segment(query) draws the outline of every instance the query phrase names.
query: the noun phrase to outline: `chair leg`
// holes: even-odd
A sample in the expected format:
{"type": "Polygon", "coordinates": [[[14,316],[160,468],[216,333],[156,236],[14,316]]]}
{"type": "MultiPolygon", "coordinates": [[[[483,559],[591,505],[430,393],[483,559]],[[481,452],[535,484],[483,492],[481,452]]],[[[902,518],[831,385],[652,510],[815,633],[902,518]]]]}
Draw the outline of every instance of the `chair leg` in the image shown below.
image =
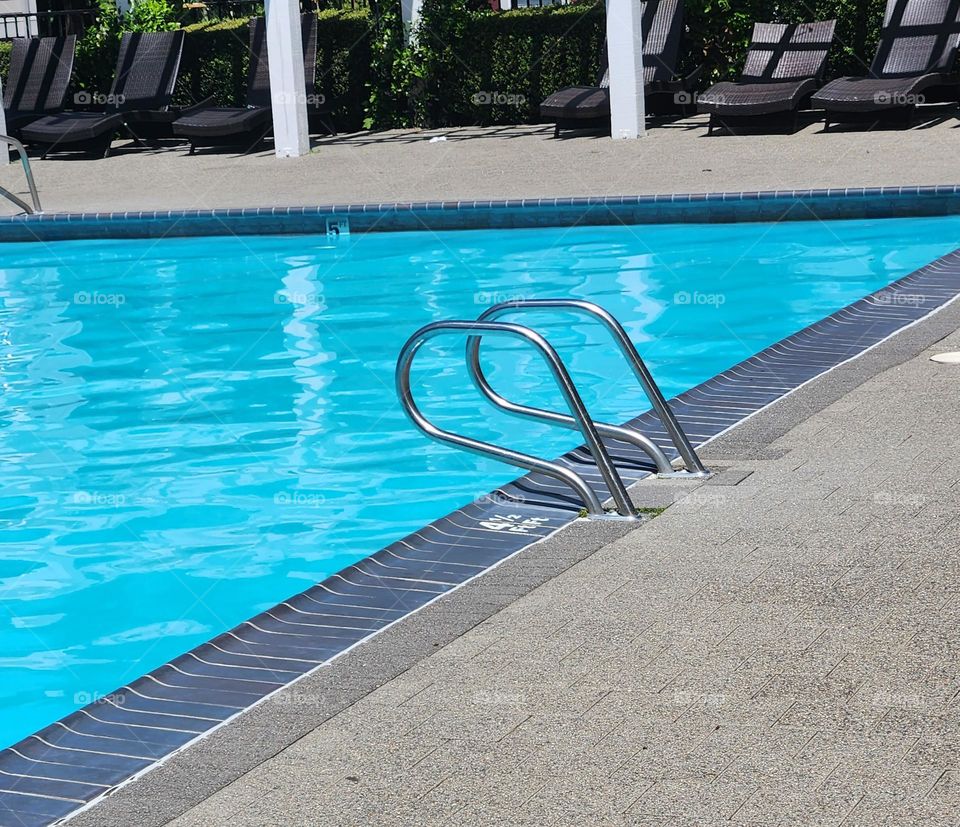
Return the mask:
{"type": "Polygon", "coordinates": [[[123,129],[130,137],[134,145],[139,148],[146,148],[146,144],[144,142],[134,131],[130,126],[125,123],[123,129]]]}
{"type": "Polygon", "coordinates": [[[708,125],[708,136],[712,136],[715,126],[715,118],[713,114],[711,114],[708,125]]]}
{"type": "Polygon", "coordinates": [[[194,155],[196,150],[196,146],[192,140],[191,139],[189,146],[189,150],[188,154],[189,156],[193,156],[194,155]]]}
{"type": "Polygon", "coordinates": [[[246,155],[256,150],[263,142],[265,140],[271,129],[269,124],[255,139],[249,147],[242,154],[246,155]]]}
{"type": "Polygon", "coordinates": [[[560,125],[558,121],[555,125],[554,134],[553,136],[555,139],[560,137],[560,125]]]}
{"type": "Polygon", "coordinates": [[[330,136],[337,136],[338,133],[332,121],[322,116],[317,119],[321,122],[320,123],[330,136]]]}

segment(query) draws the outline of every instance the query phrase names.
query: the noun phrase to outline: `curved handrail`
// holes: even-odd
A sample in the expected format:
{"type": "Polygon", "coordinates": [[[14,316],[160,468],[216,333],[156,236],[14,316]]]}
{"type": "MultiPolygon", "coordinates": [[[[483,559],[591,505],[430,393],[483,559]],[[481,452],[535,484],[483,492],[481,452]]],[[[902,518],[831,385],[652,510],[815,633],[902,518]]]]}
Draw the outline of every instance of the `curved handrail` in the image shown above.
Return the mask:
{"type": "MultiPolygon", "coordinates": [[[[624,355],[691,475],[696,476],[708,476],[710,472],[705,468],[629,336],[618,320],[606,310],[593,302],[577,299],[528,299],[503,302],[490,307],[478,317],[478,322],[489,322],[504,314],[517,310],[561,309],[589,315],[599,320],[608,330],[624,355]]],[[[572,420],[563,414],[517,405],[496,394],[484,376],[479,358],[480,337],[470,337],[467,342],[467,359],[471,375],[480,391],[494,404],[520,416],[542,419],[573,428],[572,420]]],[[[620,438],[612,433],[604,433],[611,438],[620,438]]]]}
{"type": "MultiPolygon", "coordinates": [[[[525,418],[548,422],[576,431],[578,427],[573,418],[564,414],[514,403],[497,393],[489,383],[482,369],[479,357],[479,347],[471,344],[480,337],[469,337],[467,347],[467,364],[470,377],[474,385],[493,406],[505,412],[525,418]]],[[[669,474],[674,471],[671,462],[659,446],[643,434],[632,429],[593,420],[593,424],[602,436],[635,446],[647,454],[654,461],[658,474],[669,474]]]]}
{"type": "Polygon", "coordinates": [[[398,358],[395,378],[398,396],[407,415],[418,429],[432,439],[499,460],[528,470],[541,472],[571,486],[583,500],[589,513],[600,516],[605,512],[595,492],[580,475],[562,465],[439,428],[424,416],[413,398],[410,377],[413,360],[420,348],[432,338],[452,333],[494,335],[521,339],[533,345],[549,367],[580,431],[612,495],[619,513],[624,516],[634,517],[633,507],[625,487],[559,355],[541,335],[520,325],[491,322],[449,321],[428,324],[412,335],[404,345],[398,358]]]}
{"type": "Polygon", "coordinates": [[[8,190],[0,186],[0,195],[6,198],[29,214],[42,212],[40,201],[26,150],[21,142],[7,135],[0,135],[0,140],[16,149],[22,164],[33,204],[32,208],[21,199],[8,190]]]}

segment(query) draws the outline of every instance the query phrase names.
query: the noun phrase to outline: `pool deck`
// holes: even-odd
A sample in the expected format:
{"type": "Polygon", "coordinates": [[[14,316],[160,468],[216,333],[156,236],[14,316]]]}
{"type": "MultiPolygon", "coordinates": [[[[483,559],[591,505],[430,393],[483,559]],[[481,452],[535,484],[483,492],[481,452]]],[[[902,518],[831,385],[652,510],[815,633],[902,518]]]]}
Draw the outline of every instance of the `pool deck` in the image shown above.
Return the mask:
{"type": "MultiPolygon", "coordinates": [[[[637,505],[671,507],[646,525],[581,521],[518,555],[259,704],[69,821],[71,827],[286,827],[290,825],[714,825],[960,826],[960,368],[930,363],[930,352],[960,348],[960,301],[811,382],[706,446],[702,455],[720,473],[708,483],[648,481],[633,489],[637,505]]],[[[960,123],[954,113],[922,129],[824,134],[817,125],[791,136],[707,137],[700,118],[663,124],[638,143],[583,136],[554,140],[545,127],[390,132],[320,140],[306,158],[279,161],[266,151],[243,157],[220,152],[189,157],[182,148],[127,152],[100,161],[46,160],[33,165],[47,212],[203,209],[347,203],[928,185],[960,183],[960,123]]],[[[0,171],[0,183],[22,194],[22,172],[15,165],[0,171]]]]}
{"type": "MultiPolygon", "coordinates": [[[[367,133],[320,139],[309,156],[278,161],[270,151],[241,156],[228,151],[206,152],[190,157],[181,145],[157,150],[129,150],[118,144],[114,155],[104,160],[83,160],[61,155],[32,163],[44,209],[53,212],[201,209],[438,200],[519,198],[924,185],[960,183],[960,121],[951,110],[942,119],[913,130],[843,131],[823,133],[821,125],[812,125],[794,135],[707,136],[702,117],[662,123],[638,141],[614,141],[597,135],[553,139],[551,127],[537,126],[367,133]]],[[[26,195],[19,164],[0,171],[0,184],[26,195]]]]}
{"type": "Polygon", "coordinates": [[[634,489],[638,504],[671,506],[660,516],[634,530],[622,523],[582,522],[539,544],[278,694],[70,822],[72,826],[279,827],[283,825],[716,825],[952,825],[960,824],[960,367],[930,363],[931,353],[960,349],[960,302],[956,302],[813,381],[706,446],[703,457],[721,473],[707,484],[644,481],[634,489]]]}

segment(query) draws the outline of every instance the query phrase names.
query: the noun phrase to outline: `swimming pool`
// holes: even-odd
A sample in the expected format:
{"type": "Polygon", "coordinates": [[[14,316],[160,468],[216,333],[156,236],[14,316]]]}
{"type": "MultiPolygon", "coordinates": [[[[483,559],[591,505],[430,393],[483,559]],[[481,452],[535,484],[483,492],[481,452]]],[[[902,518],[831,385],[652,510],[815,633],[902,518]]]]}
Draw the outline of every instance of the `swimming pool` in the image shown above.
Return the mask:
{"type": "MultiPolygon", "coordinates": [[[[392,373],[398,350],[412,330],[433,319],[475,317],[490,303],[517,297],[575,296],[597,300],[623,320],[668,397],[690,387],[960,245],[960,217],[772,224],[653,226],[373,234],[341,237],[258,237],[4,245],[0,274],[4,389],[0,446],[5,483],[0,502],[0,598],[6,611],[0,626],[0,745],[7,745],[517,475],[515,470],[425,442],[405,420],[393,395],[392,373]]],[[[464,373],[461,347],[432,346],[418,359],[417,397],[434,420],[549,457],[577,444],[574,435],[500,417],[480,404],[464,373]]],[[[596,418],[623,421],[647,407],[625,367],[594,327],[559,316],[528,317],[564,354],[596,418]]],[[[485,346],[494,385],[515,397],[560,406],[536,356],[522,349],[492,342],[485,346]]]]}

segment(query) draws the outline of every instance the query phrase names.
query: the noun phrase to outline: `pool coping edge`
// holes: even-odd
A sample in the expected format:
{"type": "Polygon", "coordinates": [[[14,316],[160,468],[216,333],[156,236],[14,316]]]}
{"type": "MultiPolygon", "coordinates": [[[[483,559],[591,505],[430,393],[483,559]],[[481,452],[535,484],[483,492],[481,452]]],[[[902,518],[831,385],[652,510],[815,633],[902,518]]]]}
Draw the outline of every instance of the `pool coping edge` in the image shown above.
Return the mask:
{"type": "MultiPolygon", "coordinates": [[[[360,649],[303,677],[318,682],[321,695],[339,686],[347,697],[332,701],[329,713],[305,712],[307,731],[312,731],[334,715],[430,655],[445,644],[587,557],[642,525],[577,521],[541,540],[448,595],[451,601],[434,601],[368,641],[361,656],[360,649]]],[[[916,321],[897,330],[855,356],[824,371],[705,443],[705,454],[724,463],[753,458],[755,452],[875,376],[922,353],[960,325],[960,291],[955,297],[916,321]],[[740,429],[754,431],[744,439],[740,429]]],[[[247,755],[231,753],[230,748],[244,745],[247,720],[241,715],[209,737],[195,741],[127,785],[67,816],[61,823],[76,827],[159,827],[226,786],[271,756],[249,763],[247,755]],[[225,755],[240,758],[228,771],[208,758],[225,755]],[[217,778],[210,777],[211,768],[221,772],[217,778]]],[[[288,708],[266,701],[255,710],[279,722],[287,716],[288,708]]],[[[286,739],[273,754],[292,744],[299,736],[286,739]]]]}
{"type": "Polygon", "coordinates": [[[480,229],[642,223],[702,223],[944,215],[960,213],[960,185],[916,185],[902,186],[835,188],[515,199],[361,203],[339,203],[311,206],[229,208],[225,209],[139,210],[108,212],[50,212],[0,217],[0,241],[17,242],[115,238],[150,238],[258,234],[329,234],[424,230],[480,229]]]}

